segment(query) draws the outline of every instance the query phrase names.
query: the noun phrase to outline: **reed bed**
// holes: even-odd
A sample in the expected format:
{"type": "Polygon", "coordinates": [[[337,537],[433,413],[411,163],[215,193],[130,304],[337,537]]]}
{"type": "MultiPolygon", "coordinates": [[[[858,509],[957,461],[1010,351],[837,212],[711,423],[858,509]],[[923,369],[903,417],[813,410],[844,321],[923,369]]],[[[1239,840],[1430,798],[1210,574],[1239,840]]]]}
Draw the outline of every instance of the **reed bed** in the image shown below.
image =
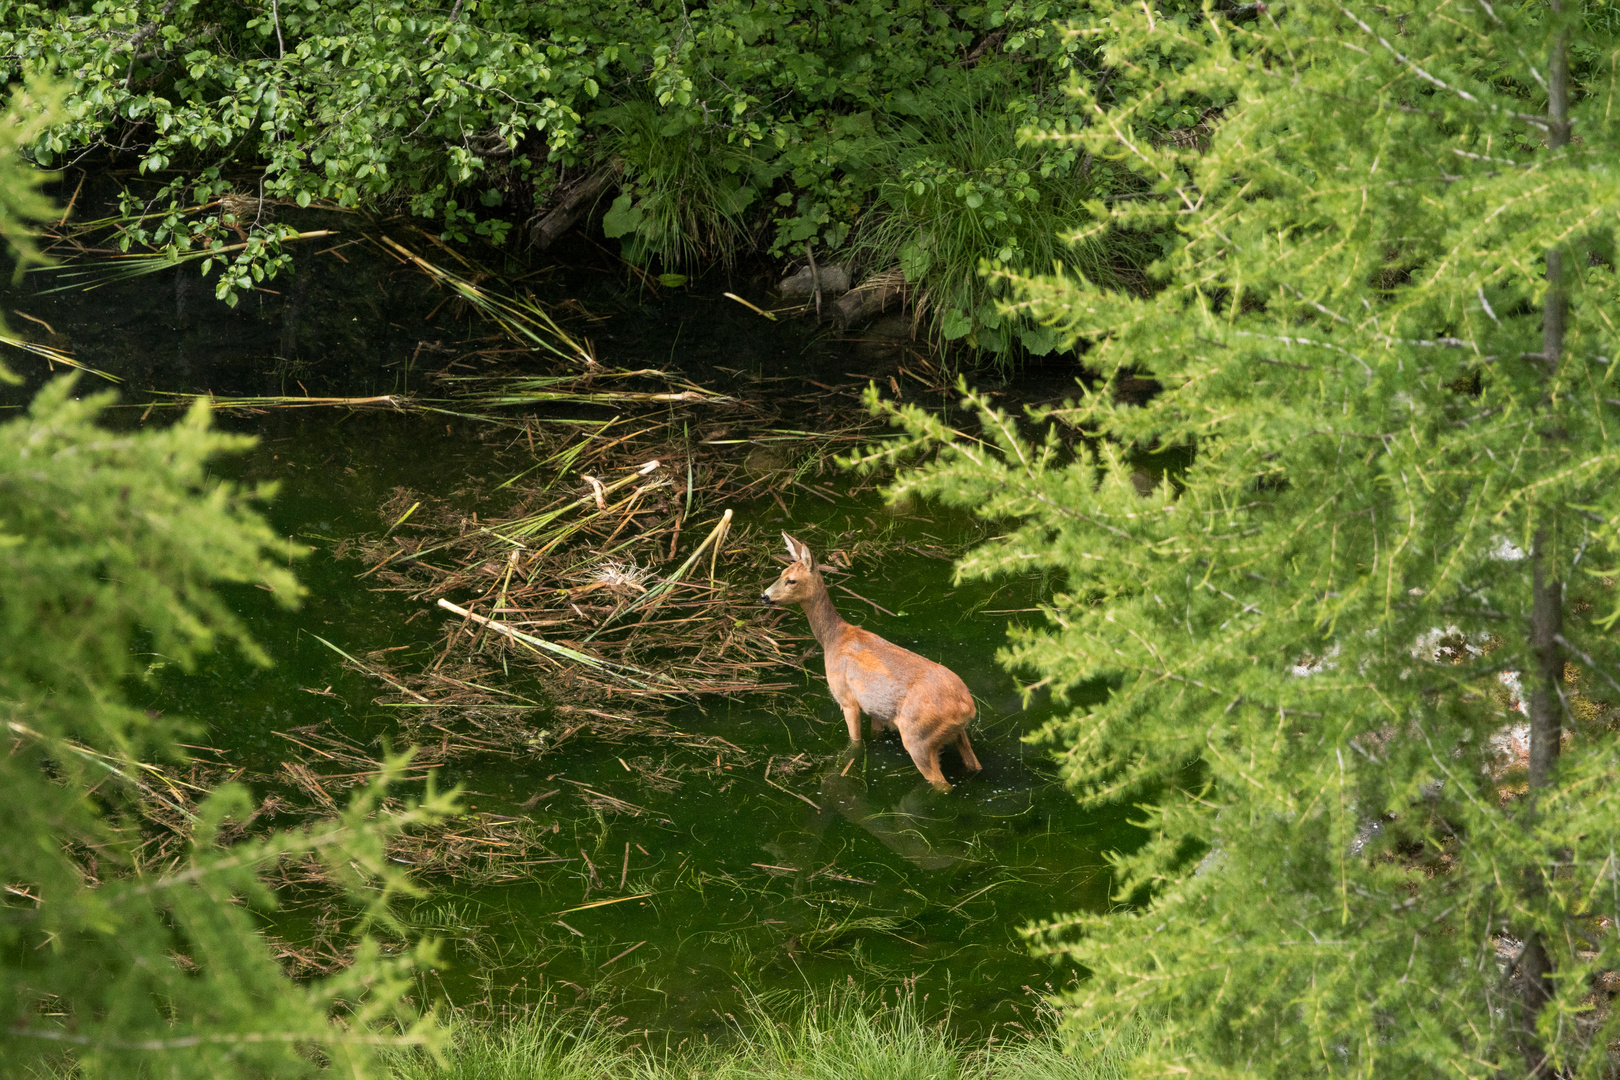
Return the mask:
{"type": "MultiPolygon", "coordinates": [[[[445,625],[435,658],[410,670],[392,667],[383,654],[352,662],[385,686],[379,702],[397,709],[403,736],[447,756],[458,751],[531,755],[551,750],[586,727],[607,738],[646,737],[674,704],[719,696],[779,693],[794,685],[811,643],[802,621],[758,604],[759,589],[778,570],[779,528],[789,524],[822,553],[835,584],[848,566],[877,564],[894,553],[890,543],[793,519],[787,499],[846,500],[852,492],[826,486],[833,452],[871,434],[858,425],[806,441],[801,431],[755,420],[741,402],[729,422],[698,426],[679,412],[613,419],[592,430],[560,432],[537,420],[523,433],[518,476],[502,486],[506,507],[495,513],[450,506],[428,493],[400,489],[378,510],[383,529],[343,546],[378,591],[402,593],[445,625]],[[760,438],[788,431],[787,447],[760,438]]],[[[950,555],[942,544],[928,553],[950,555]]]]}
{"type": "MultiPolygon", "coordinates": [[[[725,762],[743,753],[724,739],[686,734],[663,721],[675,705],[740,694],[773,695],[799,685],[811,642],[801,619],[759,606],[758,590],[779,569],[780,527],[791,527],[819,551],[845,601],[862,599],[837,580],[851,566],[873,569],[897,551],[886,539],[819,526],[815,518],[877,486],[837,471],[835,456],[882,435],[863,411],[815,386],[719,393],[659,369],[610,370],[597,360],[589,342],[571,334],[532,301],[500,297],[479,284],[482,273],[464,264],[454,273],[384,237],[386,248],[485,316],[502,335],[422,376],[438,401],[465,415],[501,414],[506,424],[482,429],[491,469],[510,468],[509,478],[458,502],[433,492],[398,489],[378,510],[379,530],[339,546],[376,590],[404,595],[444,628],[432,660],[405,667],[385,653],[345,660],[380,683],[378,703],[396,710],[401,740],[418,744],[433,761],[480,753],[532,759],[584,733],[616,741],[670,740],[725,762]]],[[[910,547],[949,558],[943,543],[910,547]]]]}

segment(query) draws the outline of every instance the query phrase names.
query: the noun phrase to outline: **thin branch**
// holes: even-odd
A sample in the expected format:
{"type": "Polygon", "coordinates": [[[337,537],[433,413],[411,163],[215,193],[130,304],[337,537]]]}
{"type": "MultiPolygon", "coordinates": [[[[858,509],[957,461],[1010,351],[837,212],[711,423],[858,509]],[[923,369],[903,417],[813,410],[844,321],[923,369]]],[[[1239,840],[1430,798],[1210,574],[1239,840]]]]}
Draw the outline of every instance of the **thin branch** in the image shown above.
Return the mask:
{"type": "Polygon", "coordinates": [[[168,0],[156,17],[136,30],[125,43],[131,55],[127,69],[123,88],[127,93],[131,88],[134,68],[138,58],[139,47],[155,32],[169,16],[178,4],[178,0],[168,0]]]}
{"type": "Polygon", "coordinates": [[[1340,5],[1340,11],[1366,33],[1374,38],[1393,56],[1418,76],[1439,88],[1454,94],[1471,103],[1494,112],[1509,116],[1550,132],[1555,121],[1533,114],[1518,113],[1485,103],[1464,89],[1452,86],[1428,72],[1398,50],[1346,7],[1340,5]]]}
{"type": "Polygon", "coordinates": [[[1592,656],[1575,646],[1560,633],[1555,635],[1553,640],[1561,647],[1575,654],[1586,665],[1601,676],[1616,692],[1620,694],[1620,682],[1618,682],[1594,660],[1592,656]]]}

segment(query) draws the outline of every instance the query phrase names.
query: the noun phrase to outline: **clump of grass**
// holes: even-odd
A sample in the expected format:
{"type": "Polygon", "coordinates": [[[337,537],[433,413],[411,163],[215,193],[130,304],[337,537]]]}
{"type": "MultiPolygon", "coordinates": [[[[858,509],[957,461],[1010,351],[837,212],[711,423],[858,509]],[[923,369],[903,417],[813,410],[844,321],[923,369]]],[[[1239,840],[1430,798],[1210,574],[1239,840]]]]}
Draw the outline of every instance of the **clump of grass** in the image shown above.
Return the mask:
{"type": "MultiPolygon", "coordinates": [[[[1108,1034],[1093,1032],[1067,1037],[1062,1036],[1050,1027],[987,1049],[982,1055],[982,1080],[1122,1080],[1133,1073],[1128,1064],[1145,1043],[1145,1029],[1139,1025],[1108,1034]]],[[[1057,1017],[1050,1015],[1045,1020],[1055,1027],[1057,1017]]]]}
{"type": "Polygon", "coordinates": [[[728,1080],[761,1080],[792,1077],[796,1080],[947,1080],[974,1075],[972,1052],[946,1035],[947,1021],[926,1022],[913,996],[901,995],[893,1006],[847,993],[808,1001],[785,1017],[773,1017],[764,1004],[757,1006],[745,1022],[737,1027],[735,1045],[703,1048],[718,1055],[707,1075],[728,1080]]]}
{"type": "Polygon", "coordinates": [[[747,212],[774,176],[754,154],[646,101],[631,100],[599,114],[610,153],[625,163],[626,188],[611,206],[603,222],[606,236],[623,239],[625,259],[638,264],[657,263],[667,268],[694,268],[717,262],[727,266],[753,243],[747,212]]]}
{"type": "Polygon", "coordinates": [[[459,1013],[452,1019],[453,1039],[450,1051],[440,1061],[416,1052],[402,1051],[390,1059],[390,1073],[394,1080],[605,1080],[612,1077],[636,1077],[635,1060],[622,1037],[595,1021],[596,1013],[581,1018],[547,1010],[526,1012],[508,1020],[479,1023],[459,1013]]]}
{"type": "Polygon", "coordinates": [[[729,1037],[661,1046],[647,1042],[648,1032],[622,1033],[601,1021],[599,1011],[575,1021],[545,1008],[484,1024],[456,1015],[452,1048],[441,1062],[419,1053],[402,1053],[391,1062],[394,1080],[715,1080],[1114,1080],[1125,1075],[1125,1064],[1141,1040],[1129,1034],[1098,1046],[1070,1046],[1048,1022],[1015,1036],[976,1044],[952,1037],[949,1016],[928,1021],[912,996],[902,995],[891,1005],[858,995],[834,993],[781,1010],[761,1001],[733,1027],[729,1037]]]}
{"type": "Polygon", "coordinates": [[[1085,202],[1109,195],[1129,181],[1064,144],[1020,138],[1021,119],[999,110],[989,95],[963,94],[934,101],[928,112],[901,126],[891,144],[896,164],[879,186],[877,203],[861,222],[850,252],[869,272],[899,266],[912,293],[915,316],[937,342],[957,341],[992,354],[1003,367],[1018,350],[1039,355],[1052,351],[1056,340],[1047,328],[1002,313],[997,307],[1006,287],[997,272],[1050,273],[1057,264],[1107,286],[1130,286],[1151,256],[1141,237],[1079,235],[1091,217],[1085,202]]]}

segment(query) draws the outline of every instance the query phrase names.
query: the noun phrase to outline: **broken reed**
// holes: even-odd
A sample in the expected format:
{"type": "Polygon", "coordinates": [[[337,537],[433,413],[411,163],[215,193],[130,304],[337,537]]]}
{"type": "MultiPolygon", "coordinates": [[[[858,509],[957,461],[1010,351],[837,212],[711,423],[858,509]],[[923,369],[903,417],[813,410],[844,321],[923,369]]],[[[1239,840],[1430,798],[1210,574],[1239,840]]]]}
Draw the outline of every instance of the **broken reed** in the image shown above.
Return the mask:
{"type": "Polygon", "coordinates": [[[773,627],[780,614],[760,611],[754,599],[758,580],[774,572],[765,542],[751,527],[738,527],[736,510],[719,502],[750,503],[797,479],[790,469],[751,471],[738,453],[667,441],[683,429],[669,423],[614,437],[610,431],[591,432],[535,454],[570,464],[577,492],[547,497],[562,478],[544,473],[500,485],[515,506],[495,517],[453,511],[418,493],[399,492],[382,513],[390,531],[352,545],[381,589],[400,591],[457,617],[434,662],[419,672],[390,671],[395,703],[423,705],[491,704],[487,698],[469,702],[465,685],[518,691],[527,700],[608,706],[645,715],[663,713],[672,699],[784,688],[773,670],[797,661],[805,639],[801,631],[773,627]],[[473,678],[459,669],[446,681],[446,665],[479,667],[473,678]]]}

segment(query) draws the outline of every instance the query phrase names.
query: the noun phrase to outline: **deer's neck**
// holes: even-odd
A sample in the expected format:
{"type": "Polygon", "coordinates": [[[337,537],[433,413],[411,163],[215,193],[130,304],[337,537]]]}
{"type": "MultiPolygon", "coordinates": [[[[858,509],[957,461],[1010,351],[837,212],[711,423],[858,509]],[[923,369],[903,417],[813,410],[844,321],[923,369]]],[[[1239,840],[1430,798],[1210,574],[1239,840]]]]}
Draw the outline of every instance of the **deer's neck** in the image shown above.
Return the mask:
{"type": "Polygon", "coordinates": [[[825,649],[843,627],[847,625],[837,612],[829,596],[825,585],[821,584],[801,605],[815,638],[825,649]]]}

